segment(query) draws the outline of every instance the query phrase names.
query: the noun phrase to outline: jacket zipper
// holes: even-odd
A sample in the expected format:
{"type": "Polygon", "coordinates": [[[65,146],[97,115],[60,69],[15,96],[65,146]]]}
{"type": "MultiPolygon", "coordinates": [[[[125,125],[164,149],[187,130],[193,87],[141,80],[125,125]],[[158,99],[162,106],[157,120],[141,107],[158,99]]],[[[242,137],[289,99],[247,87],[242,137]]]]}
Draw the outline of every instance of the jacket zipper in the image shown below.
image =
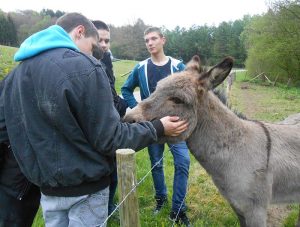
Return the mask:
{"type": "Polygon", "coordinates": [[[23,198],[23,197],[30,187],[31,185],[32,184],[28,181],[27,181],[25,186],[24,189],[25,190],[22,190],[19,194],[17,198],[18,200],[22,200],[23,198]]]}

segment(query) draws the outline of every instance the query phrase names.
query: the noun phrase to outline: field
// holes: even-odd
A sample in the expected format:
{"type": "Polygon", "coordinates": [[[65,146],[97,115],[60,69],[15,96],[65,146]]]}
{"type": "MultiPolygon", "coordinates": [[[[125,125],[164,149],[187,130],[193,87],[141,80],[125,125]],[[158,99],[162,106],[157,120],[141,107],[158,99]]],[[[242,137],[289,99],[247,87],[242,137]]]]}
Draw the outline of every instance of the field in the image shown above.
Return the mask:
{"type": "MultiPolygon", "coordinates": [[[[280,85],[275,87],[264,85],[260,83],[251,83],[247,82],[249,79],[246,73],[238,73],[236,81],[233,85],[230,97],[230,102],[233,108],[245,114],[247,118],[273,122],[281,120],[293,113],[300,112],[300,90],[296,88],[288,88],[280,85]]],[[[239,226],[235,215],[229,205],[220,194],[203,168],[191,156],[191,162],[187,197],[188,215],[193,226],[205,227],[218,226],[239,226]]],[[[151,227],[156,226],[171,226],[172,224],[168,219],[168,215],[171,205],[172,186],[173,178],[173,160],[171,154],[166,146],[165,151],[165,171],[166,181],[168,188],[168,194],[169,204],[156,216],[152,215],[152,211],[155,205],[154,196],[154,191],[151,173],[138,188],[139,207],[140,211],[141,226],[151,227]]],[[[132,69],[136,62],[130,61],[118,61],[113,63],[116,77],[116,88],[118,92],[128,75],[123,76],[132,69]]],[[[11,59],[16,49],[0,46],[0,75],[1,77],[7,74],[15,64],[11,59]]],[[[138,181],[144,177],[150,170],[150,162],[146,148],[136,154],[137,168],[137,175],[138,181]]],[[[294,225],[294,222],[297,217],[298,207],[295,205],[290,205],[282,210],[284,218],[282,224],[280,219],[273,222],[273,226],[282,226],[289,227],[294,225]]],[[[33,226],[37,227],[44,226],[40,210],[33,226]]],[[[115,218],[108,221],[108,226],[114,227],[119,225],[115,218]]]]}
{"type": "Polygon", "coordinates": [[[8,74],[11,70],[16,64],[13,59],[13,57],[14,53],[18,50],[16,48],[4,46],[0,45],[0,79],[2,80],[3,77],[8,74]]]}

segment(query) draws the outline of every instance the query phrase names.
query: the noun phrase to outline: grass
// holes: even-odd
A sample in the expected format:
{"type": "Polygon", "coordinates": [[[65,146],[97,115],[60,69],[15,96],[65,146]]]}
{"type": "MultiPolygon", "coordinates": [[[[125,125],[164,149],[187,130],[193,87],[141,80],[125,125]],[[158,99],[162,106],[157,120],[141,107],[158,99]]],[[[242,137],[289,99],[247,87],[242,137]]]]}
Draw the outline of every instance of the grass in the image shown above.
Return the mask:
{"type": "Polygon", "coordinates": [[[235,86],[233,86],[230,99],[233,106],[240,111],[246,114],[249,118],[259,120],[274,122],[282,120],[290,114],[299,112],[300,108],[300,88],[288,88],[282,85],[277,86],[267,85],[263,85],[256,82],[248,82],[247,74],[243,71],[238,77],[236,81],[235,86]],[[242,103],[241,100],[245,100],[242,103]]]}
{"type": "MultiPolygon", "coordinates": [[[[249,79],[245,73],[238,73],[237,78],[232,88],[230,99],[232,107],[242,112],[250,118],[260,120],[273,122],[281,120],[290,114],[299,112],[300,108],[300,90],[295,88],[286,88],[282,86],[277,87],[265,86],[255,82],[251,83],[247,82],[249,79]]],[[[201,227],[222,226],[226,227],[239,226],[237,219],[229,205],[222,197],[205,171],[191,155],[191,161],[188,190],[186,201],[188,208],[188,215],[193,226],[201,227]]],[[[171,207],[171,201],[173,177],[174,170],[173,159],[171,154],[166,147],[165,152],[165,172],[166,182],[168,189],[168,205],[156,217],[152,213],[155,204],[154,197],[154,191],[151,173],[137,189],[138,193],[140,218],[141,226],[150,227],[163,227],[172,225],[168,219],[168,214],[171,207]]],[[[116,77],[116,90],[120,93],[120,88],[128,76],[122,76],[133,68],[136,62],[130,61],[118,61],[113,63],[116,77]]],[[[0,46],[1,55],[0,60],[0,76],[7,74],[15,64],[11,59],[16,49],[0,46]]],[[[136,153],[137,171],[137,177],[138,181],[150,171],[150,161],[146,148],[136,153]]],[[[291,204],[292,210],[282,226],[288,227],[293,226],[298,213],[297,206],[291,204]]],[[[40,210],[35,218],[34,227],[39,227],[44,226],[42,215],[40,210]]],[[[111,219],[108,223],[109,227],[119,226],[117,221],[111,219]]]]}
{"type": "Polygon", "coordinates": [[[0,80],[12,70],[17,64],[13,59],[13,56],[17,50],[17,48],[4,46],[0,45],[0,80]]]}
{"type": "Polygon", "coordinates": [[[129,73],[137,63],[136,61],[124,60],[120,61],[113,62],[113,66],[114,72],[116,79],[115,87],[117,92],[120,93],[121,86],[123,85],[129,75],[129,73]]]}

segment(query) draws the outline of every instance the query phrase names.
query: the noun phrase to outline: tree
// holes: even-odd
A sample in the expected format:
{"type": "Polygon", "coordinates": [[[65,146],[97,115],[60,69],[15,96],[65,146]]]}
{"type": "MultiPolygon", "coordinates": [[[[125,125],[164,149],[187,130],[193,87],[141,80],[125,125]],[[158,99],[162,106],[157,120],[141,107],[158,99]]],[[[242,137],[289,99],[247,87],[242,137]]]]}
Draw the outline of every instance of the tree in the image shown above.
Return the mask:
{"type": "Polygon", "coordinates": [[[243,34],[245,43],[248,53],[248,58],[246,62],[247,68],[252,75],[255,75],[262,72],[267,73],[269,77],[274,79],[278,76],[279,80],[286,81],[290,78],[295,81],[293,82],[300,81],[300,16],[300,6],[299,1],[279,1],[274,3],[273,5],[265,15],[256,17],[246,28],[243,34]]]}
{"type": "Polygon", "coordinates": [[[12,46],[16,46],[17,42],[16,41],[16,32],[15,27],[10,17],[6,15],[3,11],[0,10],[0,44],[5,45],[12,46]]]}
{"type": "Polygon", "coordinates": [[[8,28],[9,26],[8,30],[9,36],[8,34],[9,39],[8,46],[15,46],[15,48],[18,44],[17,37],[17,32],[15,26],[11,17],[9,13],[7,16],[8,24],[8,28]]]}
{"type": "Polygon", "coordinates": [[[144,22],[140,19],[139,19],[133,24],[135,25],[131,25],[123,26],[118,28],[113,26],[110,26],[111,34],[111,40],[112,38],[111,47],[112,53],[118,58],[130,59],[135,60],[141,60],[147,57],[148,55],[147,51],[145,47],[143,35],[144,31],[148,26],[144,24],[144,22]]]}
{"type": "Polygon", "coordinates": [[[27,37],[36,32],[46,28],[49,26],[54,24],[56,20],[56,17],[52,17],[46,13],[52,12],[49,11],[45,11],[42,13],[37,13],[36,11],[30,10],[26,10],[22,11],[19,11],[11,13],[10,14],[11,18],[14,23],[17,33],[18,42],[19,44],[23,42],[27,37]]]}

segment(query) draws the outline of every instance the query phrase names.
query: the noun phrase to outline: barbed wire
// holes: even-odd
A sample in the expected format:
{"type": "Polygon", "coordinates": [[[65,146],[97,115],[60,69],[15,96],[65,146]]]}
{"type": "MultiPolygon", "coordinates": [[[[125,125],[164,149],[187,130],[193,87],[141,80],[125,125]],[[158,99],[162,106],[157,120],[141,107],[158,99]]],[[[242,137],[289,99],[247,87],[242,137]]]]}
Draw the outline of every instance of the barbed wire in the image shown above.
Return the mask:
{"type": "Polygon", "coordinates": [[[144,175],[138,183],[134,185],[134,186],[126,195],[120,203],[119,201],[119,203],[116,207],[111,213],[100,226],[101,227],[102,227],[106,224],[109,219],[119,208],[125,201],[130,194],[142,183],[155,167],[162,161],[165,156],[164,154],[161,159],[155,163],[151,169],[144,175]]]}
{"type": "Polygon", "coordinates": [[[184,197],[178,210],[176,214],[175,219],[171,222],[173,222],[172,227],[175,226],[176,221],[180,212],[186,197],[188,190],[189,189],[187,189],[184,197]]]}
{"type": "MultiPolygon", "coordinates": [[[[116,207],[111,213],[104,221],[102,224],[97,226],[98,227],[104,227],[108,221],[125,201],[132,192],[140,185],[158,164],[165,158],[165,154],[164,153],[160,160],[155,163],[152,167],[141,179],[138,183],[134,185],[132,189],[128,192],[121,202],[119,202],[119,203],[116,207]]],[[[171,222],[173,222],[172,227],[175,225],[177,219],[182,207],[186,197],[187,193],[188,190],[187,189],[184,197],[176,214],[175,219],[171,222]]],[[[171,153],[171,150],[174,145],[173,144],[170,148],[169,146],[169,150],[171,153]]]]}

